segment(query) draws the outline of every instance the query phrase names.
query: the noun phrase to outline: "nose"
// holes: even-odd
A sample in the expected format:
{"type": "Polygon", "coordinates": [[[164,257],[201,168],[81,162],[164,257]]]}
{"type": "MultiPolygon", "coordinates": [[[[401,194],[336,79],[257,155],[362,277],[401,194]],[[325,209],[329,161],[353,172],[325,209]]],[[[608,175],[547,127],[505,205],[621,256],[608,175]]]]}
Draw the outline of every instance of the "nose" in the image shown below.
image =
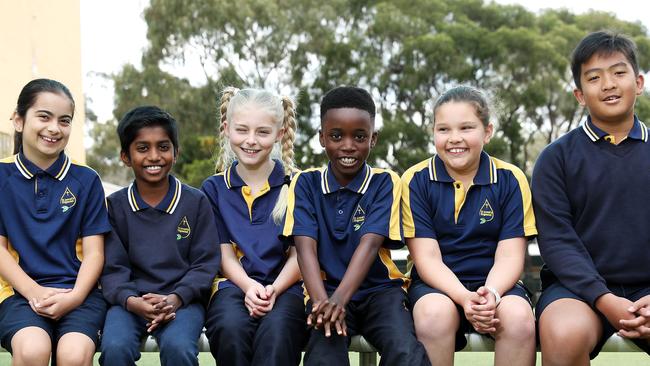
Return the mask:
{"type": "Polygon", "coordinates": [[[154,147],[155,148],[152,148],[148,149],[147,159],[150,161],[158,161],[160,158],[160,153],[158,149],[154,147]]]}
{"type": "Polygon", "coordinates": [[[615,79],[612,74],[611,76],[609,73],[605,73],[602,78],[603,78],[602,86],[602,90],[605,91],[613,89],[616,87],[615,79]]]}
{"type": "Polygon", "coordinates": [[[58,121],[54,119],[51,119],[48,124],[47,127],[48,132],[52,133],[53,134],[57,134],[61,131],[58,121]]]}
{"type": "Polygon", "coordinates": [[[449,141],[452,142],[460,142],[462,139],[460,132],[456,129],[451,129],[449,136],[449,141]]]}
{"type": "Polygon", "coordinates": [[[245,141],[245,142],[248,146],[252,146],[256,144],[255,132],[253,131],[251,131],[251,132],[247,134],[245,141]]]}
{"type": "Polygon", "coordinates": [[[353,138],[344,138],[342,141],[341,149],[347,152],[356,150],[356,145],[353,138]]]}

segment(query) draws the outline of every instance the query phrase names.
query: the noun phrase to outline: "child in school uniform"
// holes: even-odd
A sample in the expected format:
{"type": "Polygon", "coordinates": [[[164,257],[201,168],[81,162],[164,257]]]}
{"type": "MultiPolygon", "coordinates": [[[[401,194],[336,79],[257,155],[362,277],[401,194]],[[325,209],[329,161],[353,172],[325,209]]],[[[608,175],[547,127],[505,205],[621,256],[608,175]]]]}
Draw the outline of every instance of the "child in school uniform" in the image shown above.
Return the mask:
{"type": "Polygon", "coordinates": [[[531,195],[525,175],[517,167],[490,156],[482,150],[489,141],[493,131],[487,101],[482,92],[471,87],[459,86],[446,91],[437,100],[433,109],[434,122],[433,131],[437,154],[405,171],[403,178],[402,202],[404,233],[414,264],[409,294],[418,339],[424,344],[433,365],[452,365],[455,352],[466,346],[465,332],[472,331],[488,334],[495,338],[495,365],[533,365],[535,361],[535,335],[534,318],[528,293],[518,281],[523,271],[527,237],[537,234],[531,203],[531,195]]]}
{"type": "Polygon", "coordinates": [[[580,105],[587,108],[589,115],[583,124],[549,145],[539,156],[533,172],[532,190],[539,231],[538,244],[545,263],[541,273],[543,291],[536,307],[543,363],[547,365],[586,365],[597,355],[608,338],[615,332],[633,341],[650,355],[650,225],[650,145],[647,126],[635,116],[634,107],[636,99],[644,91],[644,79],[639,70],[634,42],[623,35],[607,31],[590,33],[580,41],[573,53],[571,65],[575,85],[574,94],[580,105]]]}
{"type": "Polygon", "coordinates": [[[35,79],[25,85],[20,94],[12,119],[16,133],[14,155],[0,161],[0,280],[0,341],[3,347],[11,352],[14,364],[48,365],[51,354],[53,364],[90,364],[99,340],[107,305],[96,285],[104,260],[104,234],[110,230],[104,199],[104,192],[98,175],[92,169],[74,162],[64,153],[72,128],[74,112],[74,101],[68,88],[59,82],[48,79],[35,79]]]}
{"type": "Polygon", "coordinates": [[[134,365],[140,356],[141,339],[149,333],[157,338],[162,365],[198,365],[198,340],[204,325],[205,309],[211,283],[219,268],[218,235],[213,224],[214,219],[209,201],[200,191],[182,183],[170,173],[179,153],[177,122],[170,114],[155,106],[142,106],[129,111],[119,122],[117,130],[121,145],[121,159],[134,172],[135,182],[108,197],[109,216],[113,230],[106,238],[106,261],[101,280],[104,296],[111,305],[106,316],[101,350],[100,365],[134,365]]]}
{"type": "Polygon", "coordinates": [[[222,269],[214,284],[213,295],[208,311],[206,326],[211,352],[219,365],[276,365],[281,366],[298,365],[306,336],[306,330],[303,297],[295,249],[278,239],[286,209],[288,185],[292,174],[296,170],[293,161],[293,144],[296,126],[294,105],[290,98],[278,96],[266,90],[227,88],[223,93],[220,110],[221,114],[220,139],[221,153],[216,175],[208,178],[201,187],[210,200],[215,216],[215,224],[221,239],[222,269]],[[279,151],[281,159],[274,158],[279,151]]]}
{"type": "Polygon", "coordinates": [[[375,105],[369,93],[361,88],[351,87],[337,87],[327,92],[321,103],[321,127],[319,139],[330,161],[326,167],[307,170],[297,175],[292,182],[283,236],[294,243],[298,252],[298,260],[305,285],[310,297],[308,305],[308,323],[312,328],[304,361],[305,365],[349,365],[348,350],[351,336],[361,334],[381,353],[381,365],[429,365],[425,350],[416,339],[411,316],[405,305],[406,295],[404,288],[406,279],[391,259],[390,250],[403,247],[400,226],[400,184],[398,176],[389,170],[370,167],[366,162],[370,151],[377,141],[377,133],[374,129],[375,105]]]}

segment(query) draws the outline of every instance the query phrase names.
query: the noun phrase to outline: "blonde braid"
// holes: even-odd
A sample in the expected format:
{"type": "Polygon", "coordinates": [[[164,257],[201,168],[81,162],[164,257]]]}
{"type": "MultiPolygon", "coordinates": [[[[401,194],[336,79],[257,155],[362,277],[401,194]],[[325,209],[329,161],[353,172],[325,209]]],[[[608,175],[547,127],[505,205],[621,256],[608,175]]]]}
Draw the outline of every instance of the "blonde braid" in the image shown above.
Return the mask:
{"type": "Polygon", "coordinates": [[[294,102],[288,96],[282,96],[282,102],[284,113],[283,123],[284,133],[281,142],[282,160],[286,173],[289,174],[296,172],[294,157],[294,143],[296,135],[296,118],[294,102]]]}
{"type": "MultiPolygon", "coordinates": [[[[281,142],[281,153],[285,174],[290,175],[298,171],[294,164],[294,150],[295,132],[297,127],[296,122],[295,105],[291,98],[283,95],[282,102],[284,113],[282,124],[284,132],[281,142]]],[[[272,213],[272,217],[275,223],[279,225],[281,224],[286,212],[287,206],[289,186],[285,183],[282,187],[272,213]]]]}
{"type": "Polygon", "coordinates": [[[227,120],[227,114],[228,106],[232,97],[240,90],[234,87],[226,87],[223,92],[220,101],[220,109],[219,107],[220,116],[219,123],[220,121],[218,140],[219,152],[219,156],[216,163],[215,172],[218,173],[225,170],[231,159],[230,154],[229,140],[225,135],[225,123],[227,120]]]}

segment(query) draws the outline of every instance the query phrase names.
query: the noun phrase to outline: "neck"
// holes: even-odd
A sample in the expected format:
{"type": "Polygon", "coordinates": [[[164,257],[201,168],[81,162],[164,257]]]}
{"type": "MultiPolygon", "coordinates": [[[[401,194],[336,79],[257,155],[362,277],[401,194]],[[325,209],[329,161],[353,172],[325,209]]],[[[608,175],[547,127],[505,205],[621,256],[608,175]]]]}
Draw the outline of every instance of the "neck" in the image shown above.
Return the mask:
{"type": "Polygon", "coordinates": [[[237,164],[236,169],[237,173],[246,184],[252,188],[261,187],[268,179],[274,168],[275,164],[273,160],[269,159],[261,164],[254,166],[247,166],[241,163],[237,164]]]}
{"type": "Polygon", "coordinates": [[[54,157],[49,157],[43,156],[37,152],[33,152],[23,147],[23,153],[26,158],[32,163],[42,170],[46,170],[58,159],[59,155],[57,155],[54,157]]]}
{"type": "Polygon", "coordinates": [[[616,141],[620,141],[627,136],[633,127],[634,123],[634,113],[630,113],[630,114],[621,119],[615,121],[611,121],[597,120],[592,117],[591,120],[594,125],[608,134],[613,135],[616,139],[616,141]]]}
{"type": "Polygon", "coordinates": [[[148,205],[152,207],[156,207],[163,199],[166,195],[169,189],[169,179],[168,177],[157,183],[152,183],[136,180],[136,185],[140,196],[148,205]]]}

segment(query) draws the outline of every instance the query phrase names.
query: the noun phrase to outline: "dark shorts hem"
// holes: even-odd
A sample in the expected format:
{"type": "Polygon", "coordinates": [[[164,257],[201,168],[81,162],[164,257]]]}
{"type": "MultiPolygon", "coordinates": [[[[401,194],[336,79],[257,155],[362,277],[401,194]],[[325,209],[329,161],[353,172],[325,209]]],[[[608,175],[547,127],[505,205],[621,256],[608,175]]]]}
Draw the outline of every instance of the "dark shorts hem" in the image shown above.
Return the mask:
{"type": "MultiPolygon", "coordinates": [[[[562,299],[573,299],[587,303],[586,301],[565,287],[560,282],[555,282],[546,287],[543,291],[536,306],[535,312],[538,323],[545,308],[553,302],[562,299]]],[[[617,296],[624,297],[632,301],[635,301],[649,294],[650,294],[650,287],[628,286],[608,286],[610,290],[617,296]]],[[[590,359],[594,359],[600,352],[607,340],[617,331],[600,312],[590,306],[600,319],[602,328],[602,335],[594,348],[590,354],[590,359]]],[[[650,346],[647,340],[640,339],[629,339],[633,342],[650,356],[650,346]]]]}
{"type": "Polygon", "coordinates": [[[21,295],[17,293],[6,299],[0,305],[0,345],[11,353],[11,341],[17,332],[24,328],[32,326],[43,329],[53,341],[54,345],[64,334],[75,332],[81,333],[89,337],[95,345],[96,350],[98,348],[105,317],[107,305],[100,291],[92,290],[82,304],[57,321],[36,314],[31,308],[27,300],[21,295]]]}
{"type": "MultiPolygon", "coordinates": [[[[417,301],[422,297],[428,294],[438,293],[447,296],[444,292],[438,289],[433,288],[429,286],[421,280],[415,280],[409,288],[408,295],[409,307],[412,312],[417,301]]],[[[471,333],[477,333],[469,322],[465,317],[464,311],[462,307],[456,304],[460,320],[459,326],[455,336],[455,351],[458,352],[467,346],[467,340],[464,334],[471,333]]],[[[502,298],[506,296],[518,296],[526,300],[530,304],[532,312],[532,302],[530,297],[530,293],[520,281],[502,295],[502,298]]],[[[468,282],[463,284],[469,291],[475,291],[480,287],[484,285],[484,281],[479,282],[468,282]]],[[[492,338],[489,334],[488,336],[492,338]]]]}

